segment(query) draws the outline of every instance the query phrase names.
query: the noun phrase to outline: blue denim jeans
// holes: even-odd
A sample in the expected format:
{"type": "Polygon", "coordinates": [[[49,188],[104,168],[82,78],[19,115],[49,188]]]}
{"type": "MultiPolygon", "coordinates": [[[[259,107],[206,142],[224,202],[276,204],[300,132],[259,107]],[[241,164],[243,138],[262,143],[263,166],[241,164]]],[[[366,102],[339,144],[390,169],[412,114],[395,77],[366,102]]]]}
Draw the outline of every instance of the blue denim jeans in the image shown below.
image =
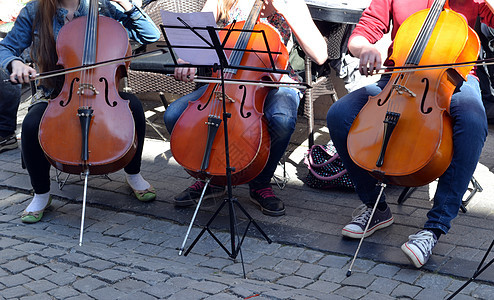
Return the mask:
{"type": "Polygon", "coordinates": [[[4,69],[0,68],[0,136],[4,137],[9,135],[15,133],[17,124],[17,113],[20,102],[21,92],[21,84],[12,84],[9,82],[3,82],[3,80],[9,78],[9,73],[4,69]]]}
{"type": "MultiPolygon", "coordinates": [[[[270,90],[266,98],[264,106],[264,114],[268,124],[268,129],[271,139],[271,145],[270,154],[266,165],[259,175],[250,182],[250,185],[269,185],[278,163],[282,157],[287,147],[296,124],[298,107],[300,100],[300,91],[291,88],[281,87],[279,88],[270,90]]],[[[207,86],[203,86],[195,91],[178,99],[169,105],[164,115],[164,119],[165,125],[169,133],[171,133],[175,124],[180,116],[187,107],[189,101],[196,101],[205,91],[207,86]]]]}
{"type": "MultiPolygon", "coordinates": [[[[457,216],[463,196],[466,191],[479,159],[487,134],[487,120],[482,102],[478,80],[474,77],[469,75],[467,81],[457,88],[451,99],[450,112],[453,119],[453,145],[454,151],[451,164],[439,179],[432,209],[427,214],[428,219],[423,228],[435,228],[447,233],[451,226],[451,221],[457,216]]],[[[389,76],[383,76],[378,82],[359,89],[343,97],[331,106],[327,115],[327,123],[330,134],[336,148],[356,187],[356,191],[363,203],[368,204],[375,203],[379,190],[376,179],[370,176],[368,172],[356,165],[349,156],[347,148],[347,136],[353,121],[367,101],[369,96],[374,96],[379,94],[389,80],[389,76]]],[[[384,202],[384,197],[379,200],[384,202]]]]}

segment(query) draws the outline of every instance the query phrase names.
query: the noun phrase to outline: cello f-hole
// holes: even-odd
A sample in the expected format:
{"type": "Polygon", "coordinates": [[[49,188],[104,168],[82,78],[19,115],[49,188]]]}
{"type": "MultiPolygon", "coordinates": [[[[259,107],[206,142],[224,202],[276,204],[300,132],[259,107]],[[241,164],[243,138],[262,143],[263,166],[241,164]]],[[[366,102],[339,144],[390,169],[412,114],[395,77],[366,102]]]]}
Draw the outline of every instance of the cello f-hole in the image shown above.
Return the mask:
{"type": "MultiPolygon", "coordinates": [[[[391,94],[392,88],[389,93],[386,96],[385,100],[383,102],[381,98],[378,99],[377,104],[379,106],[383,106],[388,100],[391,96],[391,94]]],[[[399,80],[403,79],[403,74],[399,74],[401,75],[398,75],[394,82],[395,85],[398,81],[399,80]]]]}
{"type": "Polygon", "coordinates": [[[108,95],[108,82],[105,77],[101,77],[99,80],[100,82],[104,82],[105,84],[105,101],[109,107],[115,107],[117,105],[117,101],[113,101],[113,103],[110,103],[108,95]]]}
{"type": "Polygon", "coordinates": [[[216,89],[218,85],[219,84],[215,84],[212,90],[214,91],[212,92],[211,92],[207,102],[206,102],[204,106],[203,107],[200,103],[197,107],[198,112],[199,111],[203,111],[209,104],[210,103],[213,96],[214,92],[216,89]]]}
{"type": "Polygon", "coordinates": [[[427,94],[428,94],[429,88],[429,82],[428,78],[424,78],[420,81],[423,82],[425,82],[425,86],[423,96],[421,102],[421,112],[424,114],[428,114],[432,112],[432,107],[429,107],[425,112],[424,108],[427,94]]]}
{"type": "Polygon", "coordinates": [[[243,89],[242,101],[241,102],[240,113],[242,117],[246,119],[250,117],[251,115],[250,111],[249,113],[248,111],[247,114],[244,114],[244,107],[246,96],[246,87],[245,85],[241,85],[240,84],[239,89],[243,89]]]}
{"type": "Polygon", "coordinates": [[[74,83],[74,81],[77,81],[77,83],[80,79],[76,77],[72,80],[71,85],[69,92],[69,95],[66,103],[64,105],[64,101],[62,100],[60,100],[59,105],[62,107],[66,107],[70,102],[72,98],[72,94],[74,83]]]}

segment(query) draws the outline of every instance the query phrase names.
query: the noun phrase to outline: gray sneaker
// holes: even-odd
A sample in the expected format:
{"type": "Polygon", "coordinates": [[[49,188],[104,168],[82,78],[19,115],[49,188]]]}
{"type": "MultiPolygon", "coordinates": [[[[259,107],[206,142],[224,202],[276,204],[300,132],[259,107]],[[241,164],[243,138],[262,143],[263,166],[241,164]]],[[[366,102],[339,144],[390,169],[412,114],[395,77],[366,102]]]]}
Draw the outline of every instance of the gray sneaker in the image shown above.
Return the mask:
{"type": "Polygon", "coordinates": [[[9,150],[15,149],[19,146],[18,145],[17,139],[15,134],[12,134],[5,137],[1,137],[0,135],[0,153],[9,150]]]}
{"type": "MultiPolygon", "coordinates": [[[[342,229],[342,235],[352,238],[361,238],[364,232],[366,226],[369,221],[370,216],[372,211],[372,207],[368,207],[364,204],[356,208],[352,214],[352,221],[348,224],[342,229]]],[[[389,205],[384,211],[376,210],[370,223],[367,231],[365,237],[369,236],[377,230],[390,226],[394,221],[393,217],[390,210],[389,205]]]]}
{"type": "Polygon", "coordinates": [[[403,244],[401,248],[411,263],[417,268],[421,268],[429,259],[432,254],[432,250],[437,242],[437,238],[433,232],[425,229],[420,231],[413,235],[409,235],[409,241],[403,244]]]}

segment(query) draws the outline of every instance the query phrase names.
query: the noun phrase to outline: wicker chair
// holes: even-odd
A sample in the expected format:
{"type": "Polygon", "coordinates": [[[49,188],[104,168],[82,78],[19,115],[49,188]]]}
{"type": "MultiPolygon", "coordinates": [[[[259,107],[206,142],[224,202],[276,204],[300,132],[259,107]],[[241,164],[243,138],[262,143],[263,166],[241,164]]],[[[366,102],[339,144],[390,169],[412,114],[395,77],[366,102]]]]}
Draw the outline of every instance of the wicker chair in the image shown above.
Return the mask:
{"type": "MultiPolygon", "coordinates": [[[[163,68],[161,55],[147,59],[134,60],[130,65],[128,73],[127,91],[135,93],[158,92],[165,107],[167,107],[167,102],[164,96],[164,92],[181,95],[188,94],[196,89],[196,83],[187,83],[175,80],[173,77],[165,75],[173,73],[173,68],[163,68]]],[[[151,18],[158,27],[161,22],[160,10],[164,10],[176,12],[196,12],[201,10],[206,0],[154,0],[147,4],[143,9],[151,18]]],[[[159,41],[151,44],[138,47],[135,51],[139,52],[152,50],[158,48],[163,47],[165,43],[162,35],[159,41]]]]}

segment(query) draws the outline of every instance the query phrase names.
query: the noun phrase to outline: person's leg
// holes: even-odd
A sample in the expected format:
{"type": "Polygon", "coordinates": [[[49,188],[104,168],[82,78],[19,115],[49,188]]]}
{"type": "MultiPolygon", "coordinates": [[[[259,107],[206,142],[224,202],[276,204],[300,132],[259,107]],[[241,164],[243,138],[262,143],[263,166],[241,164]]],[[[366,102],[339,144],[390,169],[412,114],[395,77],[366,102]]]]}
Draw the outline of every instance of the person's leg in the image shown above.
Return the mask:
{"type": "Polygon", "coordinates": [[[5,69],[0,68],[0,152],[1,152],[17,148],[18,144],[15,134],[16,127],[17,113],[20,102],[21,92],[21,84],[12,84],[8,82],[3,82],[4,80],[9,78],[8,73],[5,69]]]}
{"type": "Polygon", "coordinates": [[[376,185],[378,181],[365,170],[356,165],[350,157],[347,147],[347,138],[352,124],[357,115],[367,102],[369,96],[374,96],[380,93],[388,81],[390,76],[384,76],[381,80],[374,84],[369,85],[344,96],[334,103],[330,108],[327,115],[327,123],[331,138],[336,149],[355,186],[356,191],[364,205],[356,209],[351,222],[342,229],[342,235],[352,238],[360,238],[363,234],[366,225],[370,221],[369,228],[364,236],[369,236],[377,230],[388,226],[393,223],[393,219],[390,209],[386,204],[384,194],[380,199],[380,201],[372,219],[370,219],[372,208],[379,194],[380,188],[376,185]]]}
{"type": "Polygon", "coordinates": [[[129,100],[129,106],[133,116],[137,139],[137,147],[136,152],[132,160],[124,168],[127,182],[134,192],[137,199],[144,202],[153,201],[156,197],[156,193],[153,187],[144,179],[140,173],[140,169],[142,160],[142,155],[145,137],[146,124],[143,107],[141,102],[135,95],[121,92],[119,96],[123,99],[129,100]]]}
{"type": "Polygon", "coordinates": [[[270,148],[270,153],[266,165],[258,176],[249,182],[251,200],[261,207],[262,212],[267,215],[277,216],[285,214],[285,208],[283,202],[274,195],[270,183],[276,169],[280,160],[283,156],[289,143],[291,136],[295,129],[297,117],[298,106],[300,102],[300,91],[291,88],[282,87],[269,91],[265,100],[264,107],[264,117],[266,118],[271,141],[270,148]]]}
{"type": "Polygon", "coordinates": [[[402,245],[402,249],[413,264],[418,268],[425,264],[432,254],[432,250],[440,236],[447,233],[451,226],[451,222],[458,214],[463,196],[467,189],[476,167],[488,132],[487,127],[487,120],[481,98],[478,82],[474,77],[468,75],[468,80],[454,93],[451,99],[450,112],[453,122],[453,156],[450,166],[439,179],[432,208],[428,213],[424,229],[409,237],[409,241],[402,245]]]}
{"type": "Polygon", "coordinates": [[[49,195],[50,187],[50,164],[46,158],[44,153],[39,143],[38,135],[39,125],[43,114],[47,106],[47,102],[40,102],[30,107],[23,121],[22,126],[21,139],[22,157],[30,178],[35,194],[31,202],[22,215],[21,220],[26,223],[34,223],[42,219],[44,209],[50,204],[50,199],[49,195]]]}
{"type": "Polygon", "coordinates": [[[177,121],[188,106],[189,101],[195,101],[200,98],[205,91],[208,85],[204,85],[199,88],[191,93],[187,95],[183,96],[176,100],[171,103],[165,111],[164,116],[164,122],[168,132],[171,134],[174,126],[177,121]]]}

